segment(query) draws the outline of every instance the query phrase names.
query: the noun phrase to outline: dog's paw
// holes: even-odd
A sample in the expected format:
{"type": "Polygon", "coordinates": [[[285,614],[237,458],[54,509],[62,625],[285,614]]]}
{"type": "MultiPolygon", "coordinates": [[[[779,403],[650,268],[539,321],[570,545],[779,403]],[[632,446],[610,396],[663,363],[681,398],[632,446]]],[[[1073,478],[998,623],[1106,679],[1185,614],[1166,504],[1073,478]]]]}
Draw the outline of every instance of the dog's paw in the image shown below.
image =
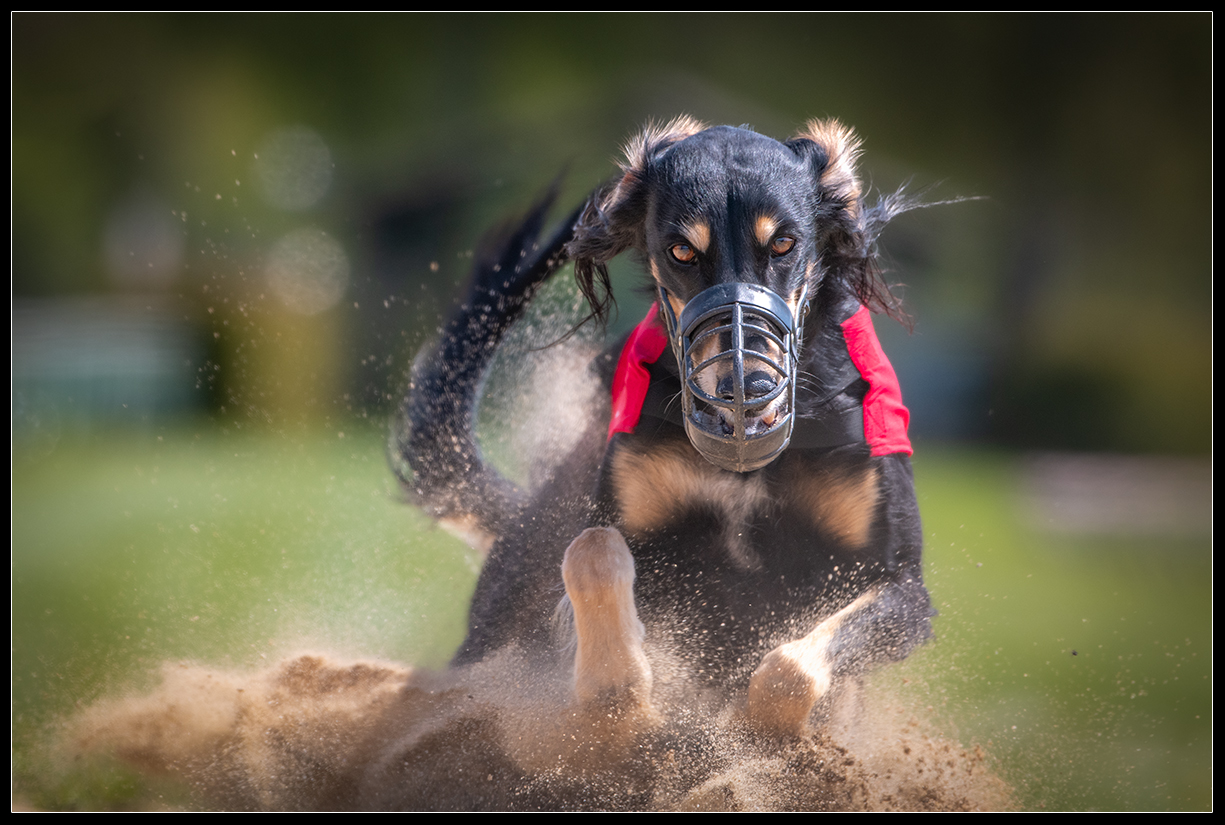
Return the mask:
{"type": "Polygon", "coordinates": [[[835,637],[854,632],[856,619],[877,600],[880,588],[873,588],[839,611],[818,624],[807,636],[779,646],[766,655],[750,680],[747,710],[749,722],[760,730],[777,735],[801,736],[807,731],[809,718],[816,704],[830,694],[834,684],[835,673],[846,676],[845,660],[839,668],[830,649],[835,637]]]}
{"type": "Polygon", "coordinates": [[[575,696],[580,701],[617,700],[620,704],[628,694],[643,703],[648,702],[652,679],[650,668],[643,649],[644,629],[638,617],[633,595],[634,565],[628,546],[619,531],[613,528],[589,528],[571,543],[564,556],[562,572],[567,594],[573,607],[576,647],[574,674],[575,696]]]}
{"type": "Polygon", "coordinates": [[[800,736],[807,730],[808,720],[813,708],[831,690],[833,675],[826,653],[832,634],[819,629],[807,637],[779,646],[765,656],[750,680],[747,713],[751,724],[766,733],[787,736],[800,736]]]}

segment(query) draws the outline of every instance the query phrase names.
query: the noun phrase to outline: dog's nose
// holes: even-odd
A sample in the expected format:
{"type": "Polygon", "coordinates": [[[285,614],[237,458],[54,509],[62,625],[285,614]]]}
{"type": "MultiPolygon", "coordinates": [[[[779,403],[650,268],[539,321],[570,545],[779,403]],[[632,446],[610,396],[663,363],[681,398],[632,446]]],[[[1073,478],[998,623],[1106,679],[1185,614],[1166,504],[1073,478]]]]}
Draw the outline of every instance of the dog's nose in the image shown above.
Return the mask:
{"type": "Polygon", "coordinates": [[[747,377],[745,389],[747,397],[755,399],[768,395],[775,390],[776,384],[773,378],[767,373],[763,371],[754,371],[747,377]]]}
{"type": "MultiPolygon", "coordinates": [[[[768,373],[758,370],[747,375],[745,381],[745,398],[749,400],[763,397],[774,391],[776,384],[768,373]]],[[[725,400],[734,400],[734,376],[728,375],[721,379],[718,386],[719,396],[725,400]]]]}

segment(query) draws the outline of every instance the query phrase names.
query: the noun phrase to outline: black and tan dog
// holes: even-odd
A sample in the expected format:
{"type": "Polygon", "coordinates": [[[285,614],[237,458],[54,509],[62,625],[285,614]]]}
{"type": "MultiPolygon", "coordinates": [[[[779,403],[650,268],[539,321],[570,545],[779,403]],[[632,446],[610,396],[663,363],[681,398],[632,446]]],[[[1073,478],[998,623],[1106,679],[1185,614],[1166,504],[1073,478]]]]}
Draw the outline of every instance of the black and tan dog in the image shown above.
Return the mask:
{"type": "Polygon", "coordinates": [[[492,541],[471,608],[468,635],[454,661],[467,664],[510,645],[530,655],[572,656],[578,702],[616,701],[650,708],[654,650],[698,682],[723,686],[743,697],[750,721],[781,733],[800,733],[821,698],[872,663],[900,659],[930,636],[931,603],[922,581],[920,524],[909,461],[908,419],[892,369],[877,342],[868,310],[898,312],[875,264],[874,243],[886,221],[909,205],[899,194],[865,205],[855,167],[859,141],[834,121],[815,121],[785,144],[743,128],[714,127],[683,117],[631,140],[620,175],[546,238],[539,239],[549,198],[476,264],[472,290],[437,342],[418,358],[405,408],[406,426],[393,447],[412,468],[403,481],[435,518],[492,541]],[[473,419],[492,354],[537,287],[569,259],[597,318],[612,306],[606,262],[629,249],[642,256],[658,301],[632,335],[597,361],[608,402],[593,407],[575,451],[529,497],[484,463],[473,434],[473,419]],[[574,648],[557,642],[555,615],[562,584],[573,615],[574,648]]]}

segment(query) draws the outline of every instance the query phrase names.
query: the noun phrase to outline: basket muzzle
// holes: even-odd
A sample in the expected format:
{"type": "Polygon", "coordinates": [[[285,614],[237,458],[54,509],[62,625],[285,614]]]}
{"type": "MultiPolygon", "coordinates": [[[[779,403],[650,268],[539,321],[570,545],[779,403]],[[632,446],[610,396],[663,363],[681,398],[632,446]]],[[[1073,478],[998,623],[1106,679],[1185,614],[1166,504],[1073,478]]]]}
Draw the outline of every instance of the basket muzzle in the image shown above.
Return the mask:
{"type": "Polygon", "coordinates": [[[691,443],[709,462],[732,472],[749,472],[768,465],[788,447],[794,423],[796,375],[802,318],[796,319],[787,303],[771,289],[751,284],[733,283],[712,286],[688,302],[677,319],[664,291],[660,289],[669,338],[679,366],[684,426],[691,443]]]}

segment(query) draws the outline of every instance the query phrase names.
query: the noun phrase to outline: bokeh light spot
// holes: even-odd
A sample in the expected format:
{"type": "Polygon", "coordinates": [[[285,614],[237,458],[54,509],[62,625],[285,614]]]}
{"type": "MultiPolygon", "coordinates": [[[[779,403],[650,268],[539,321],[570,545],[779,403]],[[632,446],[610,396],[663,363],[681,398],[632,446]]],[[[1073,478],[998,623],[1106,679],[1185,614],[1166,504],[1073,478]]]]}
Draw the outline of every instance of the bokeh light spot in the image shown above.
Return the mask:
{"type": "Polygon", "coordinates": [[[303,228],[291,232],[278,241],[271,252],[265,272],[270,290],[291,310],[302,315],[315,315],[335,305],[343,295],[349,283],[349,262],[344,250],[337,241],[318,228],[303,228]]]}
{"type": "Polygon", "coordinates": [[[264,195],[268,201],[276,207],[290,211],[302,211],[315,205],[323,198],[331,184],[333,172],[332,155],[327,145],[317,132],[305,126],[293,126],[270,132],[261,144],[254,167],[264,195]]]}

